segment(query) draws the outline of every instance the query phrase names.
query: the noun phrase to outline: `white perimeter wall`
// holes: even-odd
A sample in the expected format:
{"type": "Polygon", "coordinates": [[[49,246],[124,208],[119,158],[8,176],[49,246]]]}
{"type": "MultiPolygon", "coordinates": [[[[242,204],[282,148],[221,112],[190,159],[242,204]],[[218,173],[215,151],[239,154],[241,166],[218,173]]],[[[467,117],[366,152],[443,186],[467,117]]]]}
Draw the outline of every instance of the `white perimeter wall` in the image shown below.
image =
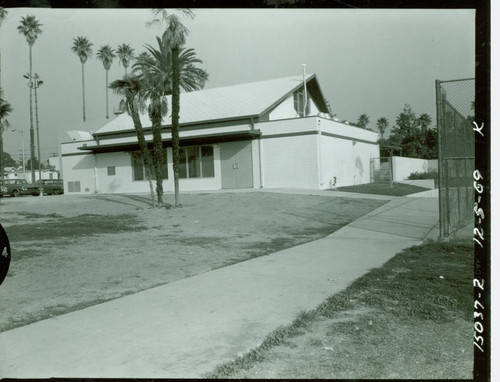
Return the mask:
{"type": "Polygon", "coordinates": [[[261,142],[262,174],[264,188],[279,188],[283,187],[313,189],[318,189],[319,185],[318,177],[317,134],[316,118],[299,118],[256,124],[254,128],[262,130],[261,142]]]}
{"type": "Polygon", "coordinates": [[[377,143],[378,135],[374,132],[325,119],[319,119],[320,128],[322,133],[320,142],[322,162],[321,163],[321,181],[320,188],[325,189],[330,188],[333,184],[333,178],[336,177],[336,187],[367,183],[370,183],[370,158],[379,156],[379,147],[377,143]]]}
{"type": "Polygon", "coordinates": [[[410,158],[397,156],[392,156],[393,169],[393,180],[396,181],[407,179],[410,174],[414,172],[422,173],[432,171],[437,171],[437,160],[430,160],[414,158],[410,158]]]}

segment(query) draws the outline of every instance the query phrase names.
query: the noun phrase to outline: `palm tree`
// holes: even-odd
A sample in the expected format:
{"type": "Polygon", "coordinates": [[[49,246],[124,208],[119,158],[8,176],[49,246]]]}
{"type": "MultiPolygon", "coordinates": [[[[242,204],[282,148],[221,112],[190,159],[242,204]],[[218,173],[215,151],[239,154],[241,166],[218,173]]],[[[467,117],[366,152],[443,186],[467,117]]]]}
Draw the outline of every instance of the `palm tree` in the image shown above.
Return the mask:
{"type": "Polygon", "coordinates": [[[3,99],[3,92],[0,87],[0,179],[4,179],[3,168],[3,132],[9,127],[9,123],[7,119],[8,116],[13,110],[10,104],[3,99]]]}
{"type": "Polygon", "coordinates": [[[116,56],[113,49],[108,45],[103,45],[97,52],[96,56],[103,64],[106,74],[106,118],[109,119],[108,98],[108,73],[113,61],[116,56]]]}
{"type": "MultiPolygon", "coordinates": [[[[145,81],[148,85],[146,87],[146,93],[150,100],[149,110],[152,123],[154,147],[153,159],[157,181],[157,194],[162,194],[161,171],[162,157],[163,153],[161,139],[161,116],[165,115],[168,107],[165,103],[164,95],[169,95],[173,93],[172,81],[173,69],[173,55],[165,36],[161,38],[157,37],[158,50],[150,45],[146,45],[147,53],[139,56],[134,68],[140,70],[145,81]]],[[[208,78],[207,72],[194,65],[203,62],[197,58],[193,49],[180,49],[179,61],[180,69],[180,75],[179,84],[186,91],[198,90],[202,88],[208,78]]],[[[172,135],[174,163],[174,183],[177,175],[177,184],[176,189],[178,194],[178,171],[179,149],[178,116],[177,119],[177,134],[174,133],[173,120],[174,118],[172,114],[172,135]],[[177,147],[177,155],[175,152],[175,147],[177,147]]],[[[176,198],[176,205],[178,205],[178,196],[176,198]]]]}
{"type": "Polygon", "coordinates": [[[116,93],[125,97],[125,109],[132,118],[138,141],[142,160],[144,164],[147,179],[149,183],[151,197],[151,201],[153,208],[155,205],[154,191],[152,181],[152,163],[150,152],[148,149],[140,119],[139,113],[144,107],[143,97],[144,91],[144,84],[138,76],[134,75],[125,75],[122,79],[116,80],[108,86],[116,93]]]}
{"type": "Polygon", "coordinates": [[[389,124],[388,119],[384,117],[377,119],[377,128],[379,131],[381,136],[381,140],[383,140],[383,136],[389,124]]]}
{"type": "Polygon", "coordinates": [[[72,51],[77,54],[80,60],[82,67],[82,88],[83,110],[83,121],[86,122],[85,107],[85,92],[84,69],[84,65],[89,58],[91,58],[92,52],[92,45],[86,37],[80,36],[75,39],[72,47],[72,51]]]}
{"type": "MultiPolygon", "coordinates": [[[[180,48],[185,44],[186,37],[189,32],[187,28],[182,24],[178,16],[174,14],[167,15],[164,9],[161,13],[166,23],[166,28],[163,37],[168,43],[171,49],[172,61],[172,139],[173,161],[175,200],[175,205],[179,205],[179,183],[178,172],[180,152],[179,135],[180,92],[180,75],[181,69],[179,59],[180,48]]],[[[159,9],[156,14],[157,15],[160,13],[159,9]]],[[[193,18],[193,13],[189,15],[193,18]]]]}
{"type": "MultiPolygon", "coordinates": [[[[0,7],[0,27],[7,16],[8,13],[6,9],[2,7],[0,7]]],[[[1,52],[0,54],[0,89],[1,87],[1,52]]]]}
{"type": "Polygon", "coordinates": [[[119,61],[123,66],[125,69],[125,75],[127,75],[127,69],[130,63],[134,56],[133,57],[133,52],[134,50],[129,46],[131,45],[123,43],[122,45],[118,46],[117,51],[117,55],[119,59],[119,61]]]}
{"type": "Polygon", "coordinates": [[[157,199],[158,205],[162,205],[163,187],[163,181],[162,166],[164,162],[163,157],[163,146],[161,134],[161,124],[163,116],[167,115],[168,106],[164,97],[171,85],[169,75],[170,70],[169,53],[168,47],[157,37],[159,50],[155,50],[152,46],[146,45],[149,54],[143,54],[133,66],[141,72],[141,76],[144,86],[144,96],[149,99],[148,112],[152,124],[153,146],[153,165],[155,174],[157,199]]]}
{"type": "Polygon", "coordinates": [[[425,131],[426,130],[428,129],[432,122],[432,119],[429,114],[425,113],[423,114],[421,114],[418,119],[418,123],[421,129],[425,131]]]}
{"type": "MultiPolygon", "coordinates": [[[[34,129],[33,122],[33,108],[32,106],[33,102],[32,98],[33,94],[32,77],[33,79],[32,70],[32,47],[38,37],[42,32],[41,28],[42,24],[33,16],[26,15],[26,17],[22,17],[20,24],[17,29],[18,29],[19,33],[23,34],[25,37],[29,47],[29,66],[30,110],[30,153],[32,158],[36,157],[35,156],[34,129]]],[[[31,169],[31,178],[33,182],[35,179],[35,170],[33,166],[31,169]]]]}
{"type": "Polygon", "coordinates": [[[356,122],[357,126],[358,126],[364,129],[366,129],[369,122],[369,117],[365,114],[361,114],[358,119],[357,124],[356,122]]]}

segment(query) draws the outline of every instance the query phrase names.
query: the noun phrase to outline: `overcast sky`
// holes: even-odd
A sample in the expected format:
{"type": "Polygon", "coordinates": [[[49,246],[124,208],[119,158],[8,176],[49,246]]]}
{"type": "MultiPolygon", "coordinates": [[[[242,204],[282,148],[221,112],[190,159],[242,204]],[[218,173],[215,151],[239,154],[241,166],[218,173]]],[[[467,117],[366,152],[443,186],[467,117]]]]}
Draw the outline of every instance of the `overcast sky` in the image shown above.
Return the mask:
{"type": "MultiPolygon", "coordinates": [[[[196,19],[184,21],[190,30],[186,46],[195,49],[209,75],[208,88],[303,74],[301,64],[305,62],[307,72],[317,74],[324,95],[339,118],[354,121],[364,112],[370,117],[369,127],[376,131],[376,119],[386,116],[391,126],[407,102],[417,114],[428,113],[435,123],[435,81],[474,77],[475,10],[396,10],[280,9],[258,10],[226,9],[195,9],[196,19]]],[[[42,159],[46,160],[49,154],[60,152],[60,143],[70,140],[65,132],[69,130],[95,131],[107,123],[105,116],[105,72],[101,63],[95,59],[95,53],[102,45],[109,44],[116,48],[120,43],[128,43],[139,53],[144,50],[144,44],[156,44],[155,37],[163,31],[159,28],[147,28],[145,23],[151,19],[151,10],[95,9],[78,10],[17,8],[8,10],[9,14],[1,27],[0,39],[1,57],[1,82],[5,98],[15,108],[9,119],[12,128],[24,130],[26,156],[29,157],[29,90],[23,74],[29,72],[28,45],[17,29],[22,16],[35,15],[42,24],[43,32],[33,46],[33,71],[40,75],[44,83],[39,89],[39,119],[42,159]],[[87,122],[82,122],[81,67],[79,59],[70,49],[76,36],[86,36],[93,43],[94,57],[85,65],[87,122]]],[[[5,150],[18,159],[22,136],[15,132],[5,132],[5,150]]],[[[109,73],[110,82],[122,76],[124,71],[116,58],[109,73]]],[[[114,118],[113,109],[121,99],[110,92],[110,119],[114,118]]]]}

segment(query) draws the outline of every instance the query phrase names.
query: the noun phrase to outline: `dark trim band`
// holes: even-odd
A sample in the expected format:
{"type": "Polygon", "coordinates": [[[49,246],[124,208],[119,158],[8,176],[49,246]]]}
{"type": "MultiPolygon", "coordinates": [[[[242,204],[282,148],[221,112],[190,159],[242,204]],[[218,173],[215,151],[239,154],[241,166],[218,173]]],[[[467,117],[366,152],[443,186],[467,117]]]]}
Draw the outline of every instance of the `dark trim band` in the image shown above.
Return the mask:
{"type": "Polygon", "coordinates": [[[91,155],[94,153],[90,152],[77,152],[75,153],[68,153],[60,155],[63,157],[76,156],[91,155]]]}
{"type": "Polygon", "coordinates": [[[341,135],[324,132],[322,132],[321,135],[347,140],[363,143],[378,145],[378,142],[375,142],[361,139],[357,138],[353,138],[341,135]]]}

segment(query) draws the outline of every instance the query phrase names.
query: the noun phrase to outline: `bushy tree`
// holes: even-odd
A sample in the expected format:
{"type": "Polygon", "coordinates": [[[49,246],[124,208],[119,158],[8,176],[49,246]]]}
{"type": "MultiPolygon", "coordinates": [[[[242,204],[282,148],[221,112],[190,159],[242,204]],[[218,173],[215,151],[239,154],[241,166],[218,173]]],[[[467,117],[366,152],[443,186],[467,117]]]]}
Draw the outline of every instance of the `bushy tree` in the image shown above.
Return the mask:
{"type": "Polygon", "coordinates": [[[410,105],[405,104],[403,112],[398,115],[396,119],[396,124],[393,128],[389,137],[386,143],[390,145],[400,146],[402,151],[402,156],[409,157],[427,159],[433,159],[437,158],[438,151],[437,130],[431,127],[432,119],[427,113],[421,114],[418,118],[410,105]]]}
{"type": "MultiPolygon", "coordinates": [[[[34,157],[34,159],[29,158],[26,163],[26,167],[24,167],[28,170],[32,170],[39,169],[39,163],[38,158],[34,157]]],[[[40,169],[45,169],[45,164],[42,162],[40,165],[40,169]]]]}
{"type": "Polygon", "coordinates": [[[3,92],[0,87],[0,178],[3,178],[3,167],[7,166],[3,160],[4,156],[3,151],[3,133],[7,130],[10,125],[7,118],[13,110],[11,106],[3,97],[3,92]]]}
{"type": "Polygon", "coordinates": [[[9,153],[4,151],[2,154],[2,166],[5,167],[17,167],[19,164],[16,160],[12,158],[12,157],[9,153]]]}

